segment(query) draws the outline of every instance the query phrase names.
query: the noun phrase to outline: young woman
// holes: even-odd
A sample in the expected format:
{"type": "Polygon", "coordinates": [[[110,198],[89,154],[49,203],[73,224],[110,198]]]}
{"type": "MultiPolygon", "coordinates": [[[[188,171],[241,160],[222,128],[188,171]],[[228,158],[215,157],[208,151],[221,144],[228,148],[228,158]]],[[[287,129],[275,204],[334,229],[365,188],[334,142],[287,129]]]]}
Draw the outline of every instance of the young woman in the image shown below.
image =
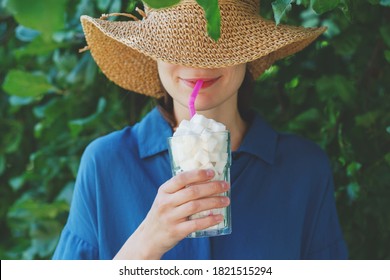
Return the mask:
{"type": "Polygon", "coordinates": [[[159,105],[139,123],[95,140],[87,148],[82,158],[69,217],[54,255],[55,259],[321,259],[343,259],[348,256],[338,221],[333,193],[333,182],[328,160],[323,151],[311,142],[296,136],[276,132],[251,110],[248,98],[252,82],[275,61],[303,49],[323,32],[324,28],[310,29],[286,26],[276,26],[258,16],[259,2],[255,0],[219,0],[222,18],[221,38],[215,42],[207,36],[203,11],[196,1],[186,0],[171,8],[155,10],[147,8],[142,21],[114,22],[82,16],[82,22],[89,48],[95,60],[106,76],[121,87],[157,98],[159,105]],[[191,170],[172,177],[169,160],[167,138],[171,136],[181,121],[190,118],[187,105],[190,94],[197,80],[205,81],[195,102],[197,113],[225,124],[231,135],[232,158],[231,185],[223,181],[210,181],[214,176],[214,170],[191,170]],[[232,211],[233,234],[209,238],[184,238],[192,232],[221,223],[222,215],[212,215],[204,218],[189,220],[189,216],[204,210],[225,207],[230,204],[232,211]],[[231,199],[215,195],[231,190],[231,199]]]}

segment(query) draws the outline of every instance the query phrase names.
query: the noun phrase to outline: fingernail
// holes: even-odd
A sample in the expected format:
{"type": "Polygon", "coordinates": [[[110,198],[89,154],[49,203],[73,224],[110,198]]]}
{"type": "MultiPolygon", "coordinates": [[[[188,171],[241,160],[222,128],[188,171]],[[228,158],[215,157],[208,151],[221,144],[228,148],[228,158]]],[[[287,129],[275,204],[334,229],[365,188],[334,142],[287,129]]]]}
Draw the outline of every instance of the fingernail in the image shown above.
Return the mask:
{"type": "Polygon", "coordinates": [[[218,222],[219,222],[223,221],[224,217],[221,215],[222,216],[219,215],[217,216],[215,216],[215,220],[218,222]]]}
{"type": "Polygon", "coordinates": [[[214,177],[214,170],[210,169],[209,168],[206,172],[207,176],[210,177],[214,177]]]}
{"type": "Polygon", "coordinates": [[[229,200],[229,198],[227,197],[221,197],[221,202],[224,204],[228,204],[229,200]]]}
{"type": "Polygon", "coordinates": [[[222,182],[221,185],[223,190],[228,190],[229,188],[229,184],[226,182],[222,182]]]}

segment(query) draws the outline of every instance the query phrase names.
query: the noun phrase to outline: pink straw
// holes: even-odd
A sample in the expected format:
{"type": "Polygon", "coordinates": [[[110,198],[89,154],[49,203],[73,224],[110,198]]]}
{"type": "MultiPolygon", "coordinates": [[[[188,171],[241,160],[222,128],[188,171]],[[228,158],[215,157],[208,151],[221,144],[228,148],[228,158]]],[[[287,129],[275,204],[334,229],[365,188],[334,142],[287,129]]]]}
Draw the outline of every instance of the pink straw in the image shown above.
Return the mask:
{"type": "Polygon", "coordinates": [[[195,85],[189,99],[188,105],[190,112],[191,119],[195,114],[196,112],[195,109],[195,101],[198,94],[203,84],[203,80],[198,80],[195,85]]]}

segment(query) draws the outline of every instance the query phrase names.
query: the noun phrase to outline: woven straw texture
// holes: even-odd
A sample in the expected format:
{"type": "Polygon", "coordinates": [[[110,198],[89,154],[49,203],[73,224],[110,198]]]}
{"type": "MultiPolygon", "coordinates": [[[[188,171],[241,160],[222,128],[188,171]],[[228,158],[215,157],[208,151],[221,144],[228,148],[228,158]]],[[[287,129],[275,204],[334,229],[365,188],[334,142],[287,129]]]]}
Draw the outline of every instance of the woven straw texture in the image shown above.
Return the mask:
{"type": "Polygon", "coordinates": [[[125,89],[159,98],[163,91],[158,76],[156,60],[193,67],[208,68],[217,68],[246,63],[252,75],[255,79],[277,60],[295,53],[303,49],[324,32],[327,28],[307,28],[282,25],[276,26],[274,22],[266,20],[259,16],[259,2],[255,0],[219,0],[221,15],[221,37],[216,43],[207,35],[206,22],[203,9],[193,0],[182,0],[178,5],[168,8],[156,10],[145,8],[146,17],[138,21],[114,21],[95,19],[88,16],[82,16],[81,21],[88,45],[94,59],[105,75],[112,81],[125,89]]]}

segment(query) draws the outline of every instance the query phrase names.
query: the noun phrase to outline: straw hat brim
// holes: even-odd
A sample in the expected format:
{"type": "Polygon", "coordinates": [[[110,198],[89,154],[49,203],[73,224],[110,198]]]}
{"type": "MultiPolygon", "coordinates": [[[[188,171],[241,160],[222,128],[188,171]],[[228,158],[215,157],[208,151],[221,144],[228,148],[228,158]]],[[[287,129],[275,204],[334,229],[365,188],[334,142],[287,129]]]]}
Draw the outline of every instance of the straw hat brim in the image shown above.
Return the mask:
{"type": "Polygon", "coordinates": [[[274,22],[266,20],[255,13],[248,13],[247,8],[243,6],[225,4],[220,6],[221,12],[221,38],[216,42],[207,35],[204,13],[201,7],[195,4],[189,10],[187,6],[180,5],[165,9],[163,13],[159,12],[149,13],[147,17],[139,21],[112,21],[96,19],[88,16],[82,16],[81,20],[87,43],[94,59],[105,75],[116,84],[128,90],[159,98],[163,91],[158,75],[156,60],[193,67],[208,68],[218,68],[231,66],[247,62],[251,73],[255,79],[277,60],[295,53],[303,49],[325,31],[326,27],[316,28],[307,28],[284,25],[276,26],[274,22]]]}

